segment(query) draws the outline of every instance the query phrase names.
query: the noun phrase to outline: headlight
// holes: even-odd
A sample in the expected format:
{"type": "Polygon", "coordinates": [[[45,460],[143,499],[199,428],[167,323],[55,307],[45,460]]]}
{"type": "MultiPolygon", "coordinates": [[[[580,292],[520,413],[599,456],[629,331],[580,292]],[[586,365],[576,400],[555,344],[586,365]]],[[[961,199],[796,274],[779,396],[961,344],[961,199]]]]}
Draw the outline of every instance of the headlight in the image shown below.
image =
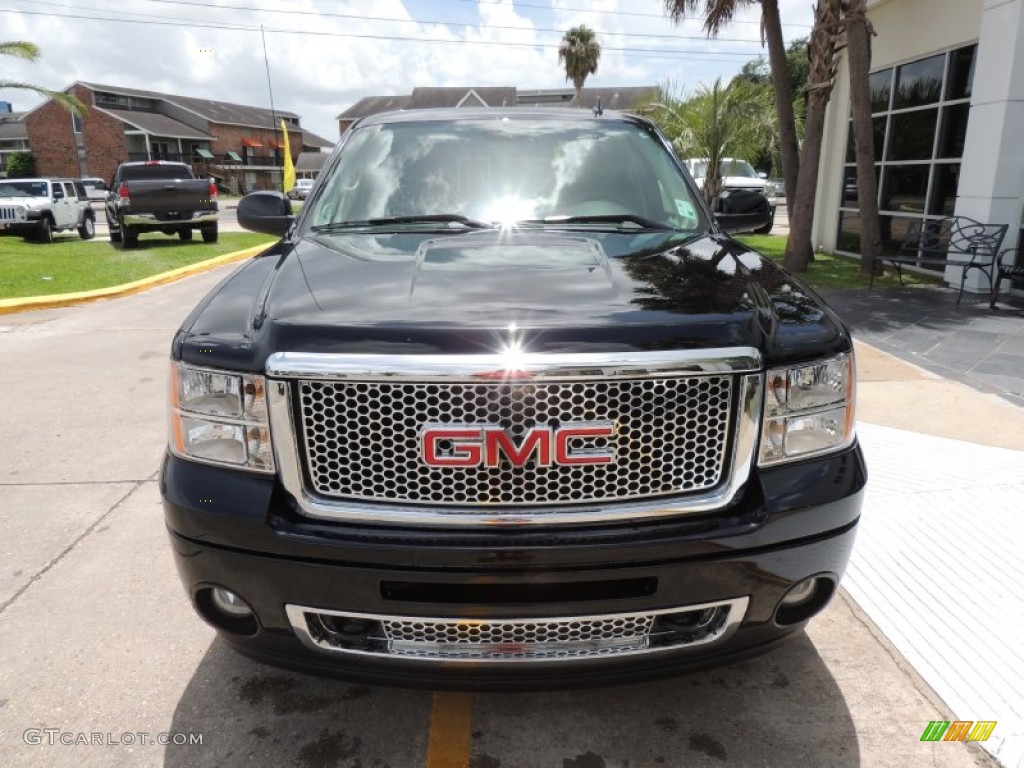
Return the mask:
{"type": "Polygon", "coordinates": [[[767,376],[759,464],[763,466],[800,459],[845,448],[854,441],[855,377],[855,362],[853,351],[814,364],[769,370],[767,376]]]}
{"type": "Polygon", "coordinates": [[[183,458],[265,472],[274,472],[273,452],[268,420],[264,376],[233,373],[193,367],[179,362],[171,362],[171,404],[169,445],[172,452],[183,458]]]}

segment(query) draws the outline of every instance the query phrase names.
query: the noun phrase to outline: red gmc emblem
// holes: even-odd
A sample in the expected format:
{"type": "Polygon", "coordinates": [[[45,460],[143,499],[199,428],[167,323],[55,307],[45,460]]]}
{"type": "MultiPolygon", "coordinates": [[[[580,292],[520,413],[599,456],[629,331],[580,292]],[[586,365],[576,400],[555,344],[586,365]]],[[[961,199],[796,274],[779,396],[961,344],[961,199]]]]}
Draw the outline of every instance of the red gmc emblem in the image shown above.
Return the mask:
{"type": "Polygon", "coordinates": [[[613,438],[615,431],[614,421],[567,423],[556,429],[538,426],[527,431],[517,446],[511,437],[501,426],[477,425],[429,424],[421,430],[421,455],[426,465],[438,467],[452,467],[499,466],[503,459],[515,467],[525,466],[532,460],[537,466],[566,465],[590,465],[611,463],[615,456],[613,447],[602,449],[584,448],[579,445],[579,440],[587,438],[613,438]]]}

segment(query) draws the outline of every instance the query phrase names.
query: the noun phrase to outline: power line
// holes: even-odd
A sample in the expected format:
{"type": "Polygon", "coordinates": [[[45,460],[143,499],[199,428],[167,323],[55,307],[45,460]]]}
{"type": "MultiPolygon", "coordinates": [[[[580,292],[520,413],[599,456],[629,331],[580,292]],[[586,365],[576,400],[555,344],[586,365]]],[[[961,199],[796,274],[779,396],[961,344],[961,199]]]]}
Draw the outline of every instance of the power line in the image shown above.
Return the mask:
{"type": "MultiPolygon", "coordinates": [[[[580,8],[562,7],[557,9],[550,5],[540,5],[516,0],[515,7],[531,8],[551,11],[558,10],[563,11],[625,16],[655,18],[666,19],[664,14],[622,11],[610,11],[586,8],[580,8]]],[[[502,5],[504,0],[458,0],[462,2],[469,2],[487,5],[502,5]]],[[[730,24],[759,24],[762,22],[755,20],[745,20],[731,19],[730,24]]],[[[794,27],[810,29],[812,25],[804,24],[782,24],[783,27],[794,27]]]]}
{"type": "MultiPolygon", "coordinates": [[[[403,24],[433,24],[446,25],[452,22],[434,19],[406,19],[333,12],[323,12],[288,9],[290,10],[261,8],[262,12],[287,15],[324,17],[371,21],[393,22],[403,24]]],[[[709,40],[707,36],[617,32],[596,30],[598,34],[617,37],[677,40],[709,40]]],[[[218,4],[214,5],[194,0],[144,0],[148,2],[176,6],[197,6],[212,10],[218,9],[251,11],[256,10],[250,6],[218,4]]],[[[474,28],[513,31],[530,31],[562,35],[564,30],[548,28],[485,24],[474,24],[474,28]]],[[[715,42],[761,43],[760,39],[714,37],[715,42]]]]}
{"type": "MultiPolygon", "coordinates": [[[[439,38],[415,37],[397,35],[333,32],[318,30],[305,30],[267,27],[266,31],[281,34],[288,34],[423,43],[499,46],[506,47],[557,49],[557,44],[439,38]]],[[[191,28],[203,28],[233,31],[258,32],[259,27],[219,23],[167,20],[163,21],[91,16],[83,14],[68,14],[52,12],[0,9],[0,13],[15,13],[23,15],[101,21],[120,23],[191,28]]],[[[673,60],[704,56],[739,57],[745,61],[757,56],[747,51],[715,51],[683,49],[614,47],[606,46],[601,50],[661,57],[671,56],[673,60]]]]}

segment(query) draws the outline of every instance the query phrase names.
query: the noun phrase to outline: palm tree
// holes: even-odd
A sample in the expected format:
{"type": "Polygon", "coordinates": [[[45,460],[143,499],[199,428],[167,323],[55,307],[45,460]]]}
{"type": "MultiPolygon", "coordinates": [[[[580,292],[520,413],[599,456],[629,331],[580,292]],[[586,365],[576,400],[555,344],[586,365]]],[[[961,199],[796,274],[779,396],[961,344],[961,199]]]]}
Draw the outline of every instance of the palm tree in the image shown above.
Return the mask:
{"type": "Polygon", "coordinates": [[[559,61],[564,63],[567,81],[571,81],[576,89],[575,102],[578,106],[581,102],[583,86],[588,76],[596,73],[601,54],[601,48],[596,38],[595,32],[583,24],[568,30],[563,36],[558,51],[559,61]]]}
{"type": "MultiPolygon", "coordinates": [[[[80,117],[85,115],[85,105],[71,94],[51,90],[27,83],[4,80],[0,79],[0,89],[15,89],[30,90],[52,99],[80,117]]],[[[32,43],[24,41],[12,41],[8,42],[0,42],[0,55],[7,55],[33,62],[37,61],[41,55],[39,47],[32,43]]]]}
{"type": "Polygon", "coordinates": [[[853,124],[858,185],[858,203],[861,231],[861,255],[860,270],[862,274],[870,275],[875,266],[875,258],[881,254],[881,231],[878,208],[871,99],[869,78],[871,54],[871,37],[873,30],[866,16],[866,0],[850,0],[844,9],[846,32],[847,52],[851,92],[851,113],[853,124]]]}
{"type": "Polygon", "coordinates": [[[804,272],[813,257],[811,239],[817,183],[824,132],[825,114],[838,66],[841,35],[842,0],[817,0],[814,22],[809,42],[809,65],[805,127],[805,137],[795,200],[788,210],[790,221],[790,233],[785,252],[784,265],[792,272],[804,272]]]}
{"type": "Polygon", "coordinates": [[[707,161],[703,191],[703,196],[710,207],[714,208],[722,189],[722,160],[727,157],[745,157],[757,145],[772,122],[771,100],[765,89],[736,78],[724,85],[719,77],[710,86],[701,84],[693,95],[686,97],[671,93],[670,88],[663,88],[660,101],[650,106],[652,116],[673,143],[674,148],[681,157],[703,158],[707,161]]]}
{"type": "Polygon", "coordinates": [[[677,23],[688,15],[703,13],[704,27],[709,36],[715,36],[729,23],[736,12],[743,7],[760,3],[762,11],[762,42],[767,44],[778,124],[779,151],[785,186],[787,205],[791,207],[796,195],[796,185],[799,174],[800,160],[797,126],[793,105],[793,95],[788,74],[786,50],[777,0],[665,0],[666,12],[677,23]]]}

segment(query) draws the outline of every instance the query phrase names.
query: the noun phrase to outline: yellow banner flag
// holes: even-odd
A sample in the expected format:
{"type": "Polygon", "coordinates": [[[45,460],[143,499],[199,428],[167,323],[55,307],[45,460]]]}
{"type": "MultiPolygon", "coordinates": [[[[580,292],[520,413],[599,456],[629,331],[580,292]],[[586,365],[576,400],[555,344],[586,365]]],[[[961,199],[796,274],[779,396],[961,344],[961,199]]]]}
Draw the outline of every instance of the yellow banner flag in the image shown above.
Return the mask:
{"type": "Polygon", "coordinates": [[[284,170],[283,187],[282,191],[286,193],[295,186],[296,178],[295,170],[290,151],[290,146],[287,128],[283,118],[281,122],[284,135],[283,147],[284,153],[284,170]]]}

